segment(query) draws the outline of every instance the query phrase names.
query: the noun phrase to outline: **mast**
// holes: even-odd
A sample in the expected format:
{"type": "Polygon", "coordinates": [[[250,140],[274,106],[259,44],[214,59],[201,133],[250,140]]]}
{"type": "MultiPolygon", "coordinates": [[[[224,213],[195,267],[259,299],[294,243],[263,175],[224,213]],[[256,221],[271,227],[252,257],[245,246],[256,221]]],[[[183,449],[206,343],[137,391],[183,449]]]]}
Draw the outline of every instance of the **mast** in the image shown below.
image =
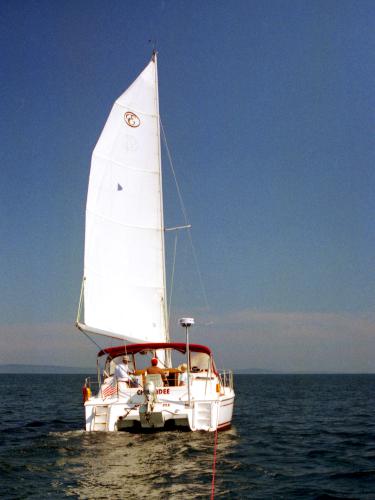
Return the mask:
{"type": "Polygon", "coordinates": [[[155,95],[156,102],[155,106],[157,111],[157,124],[158,146],[159,175],[160,183],[160,195],[161,217],[161,239],[163,268],[164,298],[162,301],[164,323],[166,342],[170,342],[169,325],[168,310],[167,306],[168,302],[167,298],[166,277],[165,248],[165,240],[164,236],[165,232],[164,221],[164,213],[163,192],[162,173],[161,150],[160,118],[159,99],[158,71],[157,60],[157,53],[154,48],[152,55],[152,60],[155,64],[155,86],[156,90],[155,95]]]}

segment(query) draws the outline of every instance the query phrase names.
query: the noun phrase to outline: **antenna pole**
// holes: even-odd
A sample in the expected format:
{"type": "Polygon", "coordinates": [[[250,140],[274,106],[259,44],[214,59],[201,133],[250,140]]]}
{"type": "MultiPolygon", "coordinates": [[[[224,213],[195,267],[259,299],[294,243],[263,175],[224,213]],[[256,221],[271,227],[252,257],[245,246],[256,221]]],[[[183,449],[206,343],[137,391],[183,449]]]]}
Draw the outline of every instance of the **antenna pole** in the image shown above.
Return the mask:
{"type": "Polygon", "coordinates": [[[188,395],[188,400],[189,408],[191,405],[190,386],[190,359],[189,340],[189,328],[186,324],[186,343],[187,363],[187,375],[188,395]]]}
{"type": "Polygon", "coordinates": [[[190,384],[190,358],[189,337],[189,327],[193,325],[194,325],[194,319],[192,318],[181,318],[179,321],[181,326],[185,328],[186,338],[186,344],[187,366],[187,374],[188,396],[188,400],[189,408],[191,405],[190,384]]]}

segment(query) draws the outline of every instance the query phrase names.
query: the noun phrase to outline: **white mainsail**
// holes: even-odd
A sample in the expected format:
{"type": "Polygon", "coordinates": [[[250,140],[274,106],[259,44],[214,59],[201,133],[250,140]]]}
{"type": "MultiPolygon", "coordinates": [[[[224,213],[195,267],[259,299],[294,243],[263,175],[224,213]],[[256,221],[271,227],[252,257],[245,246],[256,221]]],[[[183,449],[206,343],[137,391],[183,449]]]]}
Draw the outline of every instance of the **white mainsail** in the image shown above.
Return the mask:
{"type": "Polygon", "coordinates": [[[152,60],[133,83],[115,102],[92,156],[86,211],[86,221],[83,292],[84,302],[84,323],[77,324],[83,330],[120,338],[133,342],[163,342],[168,340],[166,314],[164,240],[160,146],[159,110],[156,53],[152,60]]]}

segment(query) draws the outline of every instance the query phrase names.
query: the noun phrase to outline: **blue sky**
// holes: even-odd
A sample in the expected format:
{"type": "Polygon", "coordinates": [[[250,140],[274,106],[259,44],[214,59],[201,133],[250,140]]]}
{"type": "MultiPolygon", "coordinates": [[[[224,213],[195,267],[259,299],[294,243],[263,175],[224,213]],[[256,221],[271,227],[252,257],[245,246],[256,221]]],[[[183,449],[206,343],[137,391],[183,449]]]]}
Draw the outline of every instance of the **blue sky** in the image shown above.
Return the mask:
{"type": "MultiPolygon", "coordinates": [[[[193,237],[210,308],[205,306],[185,237],[180,238],[176,288],[173,297],[176,315],[189,313],[197,317],[196,341],[212,345],[222,365],[229,367],[252,367],[282,370],[375,371],[374,165],[374,141],[375,7],[372,1],[232,1],[160,1],[0,1],[1,44],[0,127],[2,181],[0,185],[1,232],[0,363],[19,362],[74,365],[94,363],[96,349],[73,329],[83,268],[84,211],[91,153],[113,103],[147,63],[152,48],[148,41],[155,38],[159,52],[160,112],[193,231],[193,237]],[[183,271],[192,266],[190,278],[183,271]]],[[[165,161],[165,217],[167,225],[183,223],[168,165],[165,161]]]]}

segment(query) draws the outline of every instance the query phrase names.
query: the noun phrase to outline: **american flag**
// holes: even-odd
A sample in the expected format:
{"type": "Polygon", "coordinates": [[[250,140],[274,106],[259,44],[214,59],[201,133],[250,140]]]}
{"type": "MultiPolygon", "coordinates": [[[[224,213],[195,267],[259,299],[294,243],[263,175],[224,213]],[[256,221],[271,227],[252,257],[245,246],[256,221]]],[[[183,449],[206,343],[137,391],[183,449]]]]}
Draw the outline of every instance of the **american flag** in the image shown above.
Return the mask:
{"type": "Polygon", "coordinates": [[[113,395],[117,393],[117,386],[116,379],[113,377],[111,381],[102,388],[102,394],[104,398],[106,398],[113,395]]]}

